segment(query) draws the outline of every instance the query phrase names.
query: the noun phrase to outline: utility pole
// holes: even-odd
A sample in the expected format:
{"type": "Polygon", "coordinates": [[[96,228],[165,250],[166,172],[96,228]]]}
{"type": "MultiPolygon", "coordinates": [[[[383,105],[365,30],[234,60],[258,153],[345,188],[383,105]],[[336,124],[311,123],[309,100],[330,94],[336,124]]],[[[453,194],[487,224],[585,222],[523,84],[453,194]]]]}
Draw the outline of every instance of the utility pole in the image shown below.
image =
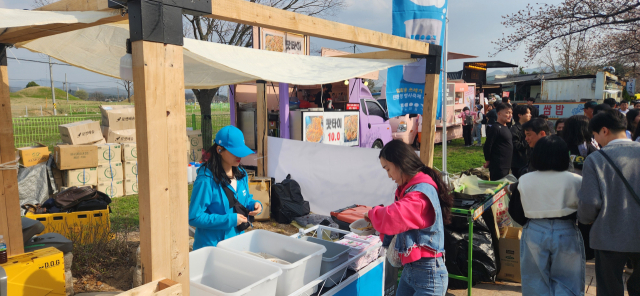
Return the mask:
{"type": "Polygon", "coordinates": [[[354,44],[353,47],[353,52],[355,55],[356,51],[356,44],[354,44]]]}
{"type": "Polygon", "coordinates": [[[68,88],[67,78],[67,75],[65,72],[65,86],[64,88],[66,92],[66,98],[68,104],[69,89],[68,88]]]}
{"type": "Polygon", "coordinates": [[[119,86],[117,86],[117,101],[119,102],[120,101],[119,90],[119,86]]]}
{"type": "Polygon", "coordinates": [[[51,89],[52,95],[52,99],[54,115],[57,115],[56,106],[55,95],[55,91],[52,74],[52,69],[51,58],[49,55],[49,59],[50,77],[51,89]]]}

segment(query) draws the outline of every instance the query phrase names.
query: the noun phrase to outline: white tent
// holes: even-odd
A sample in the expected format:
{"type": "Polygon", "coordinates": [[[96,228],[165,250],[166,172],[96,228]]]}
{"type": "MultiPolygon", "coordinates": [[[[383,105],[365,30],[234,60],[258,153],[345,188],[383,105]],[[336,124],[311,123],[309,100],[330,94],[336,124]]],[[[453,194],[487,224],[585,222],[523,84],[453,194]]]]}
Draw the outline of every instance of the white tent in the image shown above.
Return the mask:
{"type": "MultiPolygon", "coordinates": [[[[290,83],[300,85],[311,85],[341,81],[398,65],[403,65],[416,61],[412,59],[366,59],[331,57],[303,56],[232,46],[184,38],[185,88],[210,88],[259,80],[290,83]]],[[[17,44],[16,46],[48,55],[59,60],[84,69],[115,78],[121,78],[120,66],[122,57],[126,55],[126,39],[130,36],[127,24],[116,24],[102,25],[55,35],[17,44]]],[[[37,18],[41,12],[0,9],[0,29],[4,28],[61,22],[69,23],[78,22],[94,22],[111,14],[95,12],[70,12],[64,13],[46,12],[46,21],[37,18]],[[2,16],[11,16],[5,20],[2,16]]]]}

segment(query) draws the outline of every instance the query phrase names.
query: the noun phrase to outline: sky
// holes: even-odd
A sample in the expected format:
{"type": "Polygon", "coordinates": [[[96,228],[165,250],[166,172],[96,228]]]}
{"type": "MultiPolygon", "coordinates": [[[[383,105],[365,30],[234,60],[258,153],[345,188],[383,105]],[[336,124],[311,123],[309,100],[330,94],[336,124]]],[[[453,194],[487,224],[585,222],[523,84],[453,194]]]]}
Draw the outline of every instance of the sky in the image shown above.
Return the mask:
{"type": "MultiPolygon", "coordinates": [[[[450,0],[449,7],[449,51],[477,56],[480,58],[465,60],[453,60],[448,63],[448,72],[461,70],[463,62],[476,61],[499,60],[520,65],[526,68],[536,66],[524,64],[525,56],[523,48],[501,53],[494,57],[490,57],[489,53],[495,51],[495,45],[490,41],[497,41],[503,34],[508,35],[511,31],[501,24],[502,16],[525,8],[529,0],[450,0]]],[[[347,7],[327,19],[343,23],[391,34],[391,12],[392,0],[346,0],[347,7]]],[[[48,56],[31,52],[25,49],[12,48],[8,53],[10,83],[11,87],[26,85],[27,81],[36,80],[41,85],[46,84],[49,79],[49,68],[47,63],[17,62],[13,57],[47,62],[48,56]]],[[[65,74],[73,89],[80,88],[96,88],[103,87],[116,88],[118,81],[112,78],[69,66],[53,65],[53,77],[57,87],[61,87],[65,74]]],[[[349,44],[316,38],[311,38],[312,50],[326,47],[348,51],[352,51],[353,47],[349,44]]],[[[0,0],[0,8],[23,9],[33,9],[33,0],[0,0]]],[[[356,46],[356,52],[366,52],[380,50],[363,46],[356,46]]],[[[541,0],[536,3],[558,4],[562,0],[541,0]]],[[[381,78],[386,75],[381,72],[381,78]]]]}

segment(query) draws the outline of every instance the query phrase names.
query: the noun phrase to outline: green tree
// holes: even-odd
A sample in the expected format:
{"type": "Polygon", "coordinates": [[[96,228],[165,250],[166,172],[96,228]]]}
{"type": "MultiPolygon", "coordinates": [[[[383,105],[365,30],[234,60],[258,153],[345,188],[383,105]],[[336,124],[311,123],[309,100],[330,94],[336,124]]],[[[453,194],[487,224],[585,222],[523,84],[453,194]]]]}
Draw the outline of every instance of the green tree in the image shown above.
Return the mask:
{"type": "Polygon", "coordinates": [[[76,91],[75,96],[82,100],[87,100],[89,96],[87,92],[85,90],[79,89],[81,90],[76,91]]]}
{"type": "Polygon", "coordinates": [[[374,93],[375,83],[375,81],[371,79],[367,79],[366,82],[367,82],[367,86],[370,92],[373,93],[374,93]]]}
{"type": "Polygon", "coordinates": [[[30,82],[26,85],[26,88],[32,87],[36,87],[39,86],[36,82],[32,81],[30,82]]]}

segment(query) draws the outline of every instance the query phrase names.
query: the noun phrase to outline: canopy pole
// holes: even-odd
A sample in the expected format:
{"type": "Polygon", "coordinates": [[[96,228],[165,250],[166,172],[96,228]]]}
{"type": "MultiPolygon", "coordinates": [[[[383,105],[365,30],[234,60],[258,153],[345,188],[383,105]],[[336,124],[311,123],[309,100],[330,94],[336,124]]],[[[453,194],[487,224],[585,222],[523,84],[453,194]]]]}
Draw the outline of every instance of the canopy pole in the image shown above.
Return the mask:
{"type": "Polygon", "coordinates": [[[266,177],[268,173],[268,164],[267,160],[268,150],[267,151],[268,143],[268,126],[266,88],[266,81],[262,80],[257,80],[257,98],[256,102],[257,122],[257,164],[258,170],[257,175],[261,177],[266,177]]]}
{"type": "Polygon", "coordinates": [[[289,83],[279,83],[279,118],[280,122],[279,126],[280,132],[280,138],[288,139],[290,138],[289,121],[289,83]]]}
{"type": "Polygon", "coordinates": [[[437,111],[440,71],[440,65],[442,57],[441,47],[435,47],[434,45],[432,55],[426,56],[426,74],[423,107],[423,115],[420,151],[420,156],[423,163],[429,167],[433,167],[435,132],[436,127],[435,124],[437,111]]]}
{"type": "MultiPolygon", "coordinates": [[[[0,170],[0,232],[4,237],[5,242],[7,246],[7,256],[13,256],[24,253],[21,221],[19,196],[17,180],[17,169],[0,170]]],[[[12,119],[6,49],[8,45],[0,44],[0,164],[4,164],[15,162],[16,158],[12,119]]]]}
{"type": "Polygon", "coordinates": [[[442,176],[444,181],[448,184],[448,168],[447,164],[448,160],[447,149],[448,144],[447,117],[447,105],[448,89],[447,85],[448,77],[447,73],[448,55],[448,26],[449,22],[448,15],[448,9],[445,27],[444,54],[443,68],[442,72],[443,77],[442,81],[443,87],[442,94],[443,92],[441,108],[442,106],[442,112],[441,116],[442,120],[442,176]]]}

